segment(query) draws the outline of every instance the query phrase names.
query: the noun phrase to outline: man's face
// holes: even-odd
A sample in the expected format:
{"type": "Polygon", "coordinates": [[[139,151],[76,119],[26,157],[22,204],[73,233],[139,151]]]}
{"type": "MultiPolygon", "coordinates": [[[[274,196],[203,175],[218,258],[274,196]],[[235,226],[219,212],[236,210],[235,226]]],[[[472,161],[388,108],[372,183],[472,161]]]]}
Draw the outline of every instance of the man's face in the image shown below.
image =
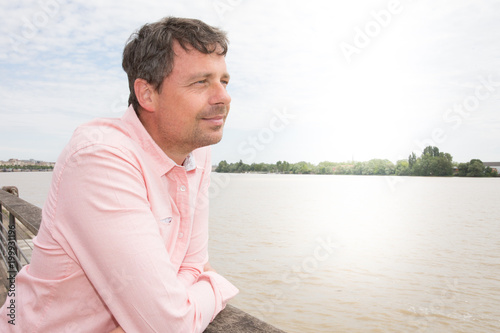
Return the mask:
{"type": "Polygon", "coordinates": [[[173,70],[164,80],[160,92],[156,92],[155,107],[157,114],[157,121],[155,125],[159,134],[158,143],[164,151],[184,152],[188,153],[197,148],[217,143],[221,140],[225,120],[229,111],[231,98],[226,90],[229,80],[224,57],[216,53],[206,54],[200,52],[193,48],[186,51],[176,42],[174,42],[174,50],[175,54],[173,70]]]}

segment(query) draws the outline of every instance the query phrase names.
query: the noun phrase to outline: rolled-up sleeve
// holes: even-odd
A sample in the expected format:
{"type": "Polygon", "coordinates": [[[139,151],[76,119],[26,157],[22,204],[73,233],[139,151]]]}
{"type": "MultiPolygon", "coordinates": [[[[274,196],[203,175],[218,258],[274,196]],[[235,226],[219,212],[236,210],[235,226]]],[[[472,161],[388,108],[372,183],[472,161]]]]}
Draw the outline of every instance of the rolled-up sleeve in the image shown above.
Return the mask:
{"type": "MultiPolygon", "coordinates": [[[[238,291],[229,281],[214,272],[202,273],[202,268],[207,259],[208,233],[206,223],[199,222],[208,218],[208,203],[195,212],[190,245],[180,269],[172,263],[151,207],[140,161],[130,152],[116,147],[103,145],[92,145],[72,153],[59,176],[59,190],[57,194],[57,209],[54,213],[53,231],[66,251],[82,270],[118,324],[127,332],[202,332],[223,307],[238,291]]],[[[209,176],[204,177],[202,187],[208,187],[209,176]]]]}

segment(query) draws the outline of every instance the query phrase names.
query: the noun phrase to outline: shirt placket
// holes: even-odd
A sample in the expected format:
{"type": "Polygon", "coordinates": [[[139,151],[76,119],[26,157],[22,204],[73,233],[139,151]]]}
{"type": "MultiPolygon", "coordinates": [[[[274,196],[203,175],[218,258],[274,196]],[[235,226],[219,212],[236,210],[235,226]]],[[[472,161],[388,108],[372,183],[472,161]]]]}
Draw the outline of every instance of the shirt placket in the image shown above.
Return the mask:
{"type": "Polygon", "coordinates": [[[177,189],[176,194],[176,199],[175,199],[180,216],[180,223],[177,235],[177,244],[174,256],[174,262],[181,263],[186,253],[189,244],[191,220],[190,212],[189,187],[186,171],[181,167],[175,166],[175,176],[177,189]]]}

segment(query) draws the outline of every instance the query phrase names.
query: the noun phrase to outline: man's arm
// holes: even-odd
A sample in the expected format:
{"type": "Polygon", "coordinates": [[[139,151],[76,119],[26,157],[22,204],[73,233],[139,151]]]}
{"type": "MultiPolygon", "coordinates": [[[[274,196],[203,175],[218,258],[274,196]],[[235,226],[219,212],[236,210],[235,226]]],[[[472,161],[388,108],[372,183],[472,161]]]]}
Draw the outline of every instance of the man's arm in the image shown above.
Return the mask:
{"type": "Polygon", "coordinates": [[[79,263],[86,275],[122,328],[130,332],[201,332],[237,291],[227,280],[213,272],[203,273],[192,286],[187,288],[179,279],[175,268],[170,261],[155,218],[151,212],[139,163],[127,151],[105,146],[91,146],[77,152],[72,158],[79,163],[67,164],[60,180],[55,226],[68,253],[79,263]]]}
{"type": "MultiPolygon", "coordinates": [[[[217,272],[211,267],[210,263],[207,262],[204,267],[204,272],[210,271],[217,272]]],[[[110,332],[108,333],[125,333],[125,332],[121,327],[117,327],[110,332]]]]}

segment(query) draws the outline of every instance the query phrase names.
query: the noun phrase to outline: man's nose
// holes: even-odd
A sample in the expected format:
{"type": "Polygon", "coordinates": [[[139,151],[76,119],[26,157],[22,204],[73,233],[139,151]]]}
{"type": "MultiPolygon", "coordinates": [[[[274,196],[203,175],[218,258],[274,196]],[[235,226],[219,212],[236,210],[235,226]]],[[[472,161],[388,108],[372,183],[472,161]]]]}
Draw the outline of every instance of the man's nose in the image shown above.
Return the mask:
{"type": "Polygon", "coordinates": [[[231,98],[228,92],[227,93],[226,85],[222,83],[216,83],[214,87],[213,95],[211,99],[211,104],[218,104],[229,105],[231,101],[231,98]]]}

